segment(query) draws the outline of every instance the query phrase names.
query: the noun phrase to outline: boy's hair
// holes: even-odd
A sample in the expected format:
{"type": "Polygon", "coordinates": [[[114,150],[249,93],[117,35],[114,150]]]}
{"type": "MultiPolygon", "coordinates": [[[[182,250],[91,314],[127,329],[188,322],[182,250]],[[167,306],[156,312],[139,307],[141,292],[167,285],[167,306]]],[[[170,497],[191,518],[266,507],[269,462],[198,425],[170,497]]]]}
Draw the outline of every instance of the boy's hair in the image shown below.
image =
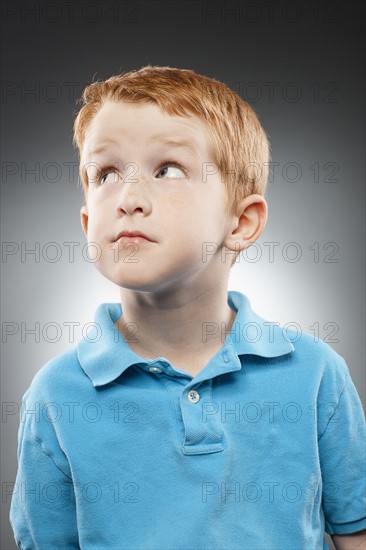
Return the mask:
{"type": "Polygon", "coordinates": [[[237,213],[237,206],[240,200],[251,194],[265,195],[268,177],[270,157],[270,146],[267,136],[251,106],[225,84],[215,79],[199,75],[193,70],[162,66],[147,65],[137,70],[123,73],[111,77],[104,81],[96,81],[89,84],[83,89],[82,98],[83,104],[74,122],[73,144],[78,148],[80,157],[79,174],[83,186],[85,202],[87,198],[88,184],[82,164],[82,153],[86,130],[96,114],[107,101],[135,103],[156,103],[165,114],[181,116],[195,116],[206,125],[210,137],[214,167],[207,158],[207,165],[202,167],[202,175],[218,170],[226,191],[225,213],[237,213]]]}

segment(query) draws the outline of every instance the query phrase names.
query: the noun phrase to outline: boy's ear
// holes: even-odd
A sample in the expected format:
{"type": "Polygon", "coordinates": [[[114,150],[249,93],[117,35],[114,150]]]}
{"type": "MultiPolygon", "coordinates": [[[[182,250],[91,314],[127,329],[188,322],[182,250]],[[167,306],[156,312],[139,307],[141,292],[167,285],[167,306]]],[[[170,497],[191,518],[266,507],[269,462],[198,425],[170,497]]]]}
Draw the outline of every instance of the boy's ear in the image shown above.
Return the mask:
{"type": "Polygon", "coordinates": [[[84,204],[81,208],[80,213],[81,225],[84,233],[87,238],[88,226],[88,217],[87,206],[85,205],[84,204]]]}
{"type": "Polygon", "coordinates": [[[238,215],[233,217],[232,231],[228,234],[224,243],[226,247],[234,252],[239,252],[257,240],[263,231],[267,221],[268,213],[268,208],[267,203],[264,197],[258,194],[252,194],[243,199],[238,206],[238,215]]]}

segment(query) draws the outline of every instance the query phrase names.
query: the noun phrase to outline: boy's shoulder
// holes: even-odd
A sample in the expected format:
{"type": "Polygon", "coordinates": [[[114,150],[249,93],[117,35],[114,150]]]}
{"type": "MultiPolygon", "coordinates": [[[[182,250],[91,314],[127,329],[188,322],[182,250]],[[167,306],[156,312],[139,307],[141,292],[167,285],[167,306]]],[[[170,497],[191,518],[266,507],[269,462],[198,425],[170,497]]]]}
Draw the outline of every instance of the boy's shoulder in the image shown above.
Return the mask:
{"type": "Polygon", "coordinates": [[[344,360],[342,356],[327,342],[316,335],[303,331],[298,325],[284,328],[282,327],[285,332],[286,336],[294,346],[295,352],[300,353],[304,356],[308,357],[309,356],[316,358],[321,361],[328,361],[332,362],[337,361],[343,362],[344,360]]]}
{"type": "Polygon", "coordinates": [[[331,345],[320,338],[317,338],[312,334],[291,327],[287,332],[287,336],[295,348],[292,354],[292,360],[298,369],[303,372],[305,376],[318,378],[321,387],[326,388],[329,393],[338,393],[343,387],[348,376],[350,375],[348,366],[344,357],[334,349],[331,345]]]}
{"type": "Polygon", "coordinates": [[[22,401],[29,401],[38,403],[43,402],[50,402],[54,401],[58,402],[59,399],[71,399],[80,395],[80,391],[82,391],[84,375],[79,363],[77,353],[77,347],[75,346],[67,350],[58,354],[47,361],[36,373],[33,377],[29,386],[22,397],[22,401]]]}
{"type": "Polygon", "coordinates": [[[229,303],[234,305],[238,312],[234,325],[239,321],[240,342],[234,333],[235,342],[239,342],[236,350],[245,354],[253,354],[260,357],[260,362],[281,364],[285,367],[292,365],[298,374],[304,372],[312,376],[316,373],[321,376],[328,374],[332,374],[344,379],[348,370],[345,360],[333,347],[319,337],[316,332],[312,333],[304,331],[298,322],[291,322],[282,324],[268,317],[264,317],[252,308],[250,300],[246,295],[238,291],[229,291],[229,303]],[[252,332],[250,326],[254,326],[252,332]]]}

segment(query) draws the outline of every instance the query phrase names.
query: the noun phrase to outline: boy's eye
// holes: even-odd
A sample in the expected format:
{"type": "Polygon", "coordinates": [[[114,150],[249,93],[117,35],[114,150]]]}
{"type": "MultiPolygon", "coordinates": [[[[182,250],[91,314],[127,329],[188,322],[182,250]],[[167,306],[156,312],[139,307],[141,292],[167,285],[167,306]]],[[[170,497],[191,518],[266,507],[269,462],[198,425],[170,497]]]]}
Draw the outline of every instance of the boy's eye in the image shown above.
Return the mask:
{"type": "MultiPolygon", "coordinates": [[[[180,164],[175,161],[165,161],[160,168],[158,174],[162,174],[162,178],[175,179],[181,179],[188,174],[186,171],[180,164]],[[171,174],[169,176],[169,170],[171,170],[171,174]],[[179,171],[183,176],[178,173],[179,171]]],[[[100,170],[97,176],[98,183],[103,185],[107,183],[117,183],[118,179],[118,175],[113,167],[107,167],[100,170]]]]}
{"type": "Polygon", "coordinates": [[[186,175],[186,170],[178,163],[174,161],[166,161],[160,168],[158,174],[159,174],[163,173],[162,178],[166,177],[170,179],[182,179],[182,176],[180,176],[174,175],[174,171],[173,171],[171,176],[167,175],[167,171],[171,168],[175,169],[174,170],[177,175],[177,171],[179,171],[184,175],[186,175]]]}
{"type": "Polygon", "coordinates": [[[98,177],[98,182],[102,184],[107,183],[116,183],[118,180],[118,176],[116,172],[111,170],[104,170],[98,177]],[[109,178],[109,181],[105,181],[108,176],[113,176],[109,178]]]}

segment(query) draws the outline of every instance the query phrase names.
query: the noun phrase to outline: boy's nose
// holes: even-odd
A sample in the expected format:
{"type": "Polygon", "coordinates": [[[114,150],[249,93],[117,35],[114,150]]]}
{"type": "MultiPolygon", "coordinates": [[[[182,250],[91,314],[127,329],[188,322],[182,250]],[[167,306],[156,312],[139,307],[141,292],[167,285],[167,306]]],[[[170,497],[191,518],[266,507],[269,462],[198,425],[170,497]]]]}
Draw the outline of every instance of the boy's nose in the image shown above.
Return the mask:
{"type": "Polygon", "coordinates": [[[121,188],[117,196],[117,201],[116,208],[119,215],[122,211],[126,213],[131,214],[136,211],[142,211],[146,213],[150,213],[151,206],[146,187],[148,187],[143,183],[144,178],[139,177],[135,174],[130,178],[122,183],[121,188]]]}

